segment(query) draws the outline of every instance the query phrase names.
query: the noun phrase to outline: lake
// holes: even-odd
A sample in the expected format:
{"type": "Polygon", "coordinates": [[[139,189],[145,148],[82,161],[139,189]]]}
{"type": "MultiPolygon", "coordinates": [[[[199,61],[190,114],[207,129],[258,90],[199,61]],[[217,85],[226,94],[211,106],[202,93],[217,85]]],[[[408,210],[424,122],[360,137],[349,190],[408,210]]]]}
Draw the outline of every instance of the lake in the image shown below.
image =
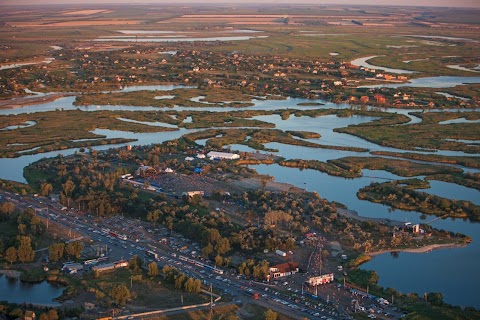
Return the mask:
{"type": "Polygon", "coordinates": [[[27,283],[16,279],[8,278],[2,275],[0,278],[0,301],[5,301],[18,304],[29,303],[39,305],[52,306],[56,307],[62,305],[59,303],[52,300],[58,298],[63,293],[64,287],[44,281],[40,283],[27,283]]]}

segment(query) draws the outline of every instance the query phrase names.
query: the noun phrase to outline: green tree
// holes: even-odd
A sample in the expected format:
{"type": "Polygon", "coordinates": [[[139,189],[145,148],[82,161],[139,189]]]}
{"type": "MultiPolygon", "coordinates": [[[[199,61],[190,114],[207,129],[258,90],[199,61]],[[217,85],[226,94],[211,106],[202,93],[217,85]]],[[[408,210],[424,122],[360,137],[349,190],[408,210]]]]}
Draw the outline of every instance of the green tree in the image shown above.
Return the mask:
{"type": "Polygon", "coordinates": [[[149,276],[153,277],[157,277],[159,275],[159,271],[158,266],[156,262],[151,262],[148,266],[149,271],[148,272],[149,276]]]}
{"type": "Polygon", "coordinates": [[[20,236],[19,239],[19,246],[17,250],[18,258],[19,261],[23,263],[33,261],[35,256],[35,252],[32,247],[31,244],[31,238],[27,236],[20,236]]]}
{"type": "Polygon", "coordinates": [[[268,309],[264,314],[265,320],[276,320],[278,315],[277,314],[277,313],[270,309],[268,309]]]}
{"type": "Polygon", "coordinates": [[[17,261],[17,250],[12,246],[7,249],[5,253],[5,258],[10,264],[11,265],[15,262],[17,261]]]}
{"type": "Polygon", "coordinates": [[[131,299],[131,295],[129,289],[124,285],[117,285],[111,290],[110,295],[112,299],[116,304],[120,306],[124,306],[127,300],[131,299]]]}
{"type": "Polygon", "coordinates": [[[132,271],[136,273],[140,273],[142,270],[143,261],[141,259],[138,255],[134,255],[129,262],[128,268],[132,271]]]}

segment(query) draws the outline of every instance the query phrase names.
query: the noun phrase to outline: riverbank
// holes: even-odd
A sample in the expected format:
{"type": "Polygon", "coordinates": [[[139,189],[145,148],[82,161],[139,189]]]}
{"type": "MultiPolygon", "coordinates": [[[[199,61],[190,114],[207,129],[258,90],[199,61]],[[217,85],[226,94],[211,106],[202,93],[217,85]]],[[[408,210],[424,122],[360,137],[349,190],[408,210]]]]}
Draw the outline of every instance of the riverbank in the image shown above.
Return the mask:
{"type": "Polygon", "coordinates": [[[382,250],[368,253],[368,255],[373,256],[374,256],[386,253],[397,252],[419,253],[426,253],[430,252],[434,250],[452,248],[461,248],[467,246],[467,244],[463,243],[446,243],[442,244],[433,244],[420,247],[416,248],[394,249],[388,250],[382,250]]]}
{"type": "Polygon", "coordinates": [[[0,109],[13,109],[23,107],[28,105],[41,104],[54,101],[61,98],[72,95],[73,94],[55,93],[51,94],[39,96],[25,97],[13,99],[4,100],[0,100],[0,109]]]}
{"type": "Polygon", "coordinates": [[[22,273],[16,270],[0,270],[0,274],[2,274],[9,278],[12,278],[19,279],[22,273]]]}

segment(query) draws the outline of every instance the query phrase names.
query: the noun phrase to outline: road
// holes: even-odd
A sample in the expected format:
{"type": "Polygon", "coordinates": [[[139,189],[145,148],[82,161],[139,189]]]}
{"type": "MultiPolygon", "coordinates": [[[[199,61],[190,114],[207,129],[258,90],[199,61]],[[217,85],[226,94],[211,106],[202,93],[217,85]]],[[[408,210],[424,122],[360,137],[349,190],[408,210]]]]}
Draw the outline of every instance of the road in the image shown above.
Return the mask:
{"type": "Polygon", "coordinates": [[[37,215],[46,220],[49,224],[54,223],[72,231],[71,237],[82,236],[87,242],[91,239],[90,245],[96,245],[99,254],[107,255],[110,261],[128,260],[136,254],[147,262],[156,261],[161,269],[165,265],[169,265],[190,276],[200,279],[207,289],[211,285],[217,293],[231,295],[236,303],[254,303],[276,311],[296,318],[325,319],[342,319],[349,318],[347,314],[339,312],[335,306],[299,290],[290,290],[281,284],[277,286],[253,281],[231,270],[216,268],[195,253],[201,249],[198,245],[179,235],[171,234],[163,227],[155,228],[145,222],[116,216],[111,218],[98,219],[90,214],[80,214],[72,209],[61,210],[62,206],[46,198],[19,195],[4,192],[2,197],[8,201],[14,202],[17,207],[25,209],[29,207],[35,209],[37,215]],[[127,236],[123,240],[113,236],[113,234],[127,236]],[[253,298],[253,293],[258,293],[258,299],[253,298]]]}

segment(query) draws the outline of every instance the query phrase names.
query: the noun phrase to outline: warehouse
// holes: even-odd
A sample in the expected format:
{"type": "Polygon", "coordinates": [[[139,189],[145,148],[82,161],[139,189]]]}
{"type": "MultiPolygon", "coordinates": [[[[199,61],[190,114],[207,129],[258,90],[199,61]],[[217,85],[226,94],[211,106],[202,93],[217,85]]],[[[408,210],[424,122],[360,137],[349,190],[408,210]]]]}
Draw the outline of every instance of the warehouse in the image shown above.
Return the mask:
{"type": "Polygon", "coordinates": [[[237,154],[221,152],[212,151],[207,154],[210,160],[218,159],[222,159],[229,160],[239,159],[241,157],[237,154]]]}

